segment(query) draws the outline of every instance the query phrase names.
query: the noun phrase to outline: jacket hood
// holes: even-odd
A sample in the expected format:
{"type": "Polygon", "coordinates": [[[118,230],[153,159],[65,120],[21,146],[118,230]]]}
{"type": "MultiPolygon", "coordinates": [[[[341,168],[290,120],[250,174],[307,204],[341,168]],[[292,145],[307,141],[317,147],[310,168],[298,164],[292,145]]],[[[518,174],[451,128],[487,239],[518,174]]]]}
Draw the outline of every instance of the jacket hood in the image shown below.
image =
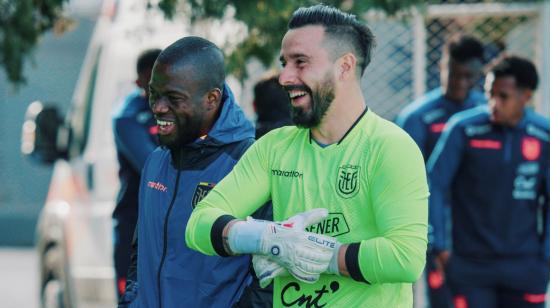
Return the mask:
{"type": "Polygon", "coordinates": [[[227,144],[255,137],[255,130],[253,125],[246,117],[243,111],[237,103],[231,90],[228,85],[224,83],[222,98],[222,106],[219,116],[214,125],[204,140],[198,139],[195,143],[202,145],[203,144],[227,144]]]}

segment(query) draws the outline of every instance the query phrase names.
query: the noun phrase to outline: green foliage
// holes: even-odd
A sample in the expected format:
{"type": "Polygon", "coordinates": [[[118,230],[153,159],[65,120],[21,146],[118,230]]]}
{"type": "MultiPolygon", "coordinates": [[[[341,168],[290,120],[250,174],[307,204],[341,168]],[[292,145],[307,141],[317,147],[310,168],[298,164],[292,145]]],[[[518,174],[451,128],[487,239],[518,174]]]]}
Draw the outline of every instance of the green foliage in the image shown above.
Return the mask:
{"type": "MultiPolygon", "coordinates": [[[[300,6],[308,6],[322,1],[308,0],[158,0],[158,8],[164,13],[167,18],[172,18],[181,7],[192,21],[219,18],[225,15],[229,7],[233,8],[235,12],[233,17],[247,25],[248,33],[247,37],[227,55],[228,70],[242,80],[246,77],[245,64],[248,59],[255,57],[267,67],[271,65],[279,50],[282,37],[286,30],[286,25],[293,11],[300,6]]],[[[63,17],[62,12],[63,5],[69,0],[0,0],[0,64],[4,69],[9,80],[17,85],[24,82],[23,69],[24,64],[42,34],[52,28],[58,32],[62,32],[70,25],[70,21],[63,17]]],[[[369,9],[379,9],[391,15],[402,9],[406,9],[417,4],[440,4],[442,0],[327,0],[321,2],[337,7],[343,10],[360,16],[369,9]]],[[[504,2],[510,2],[518,0],[446,0],[445,3],[504,2]]],[[[535,2],[544,0],[524,0],[520,2],[535,2]]]]}
{"type": "MultiPolygon", "coordinates": [[[[230,6],[235,9],[234,18],[248,26],[248,35],[234,50],[227,55],[227,67],[229,71],[241,80],[246,78],[245,62],[253,57],[259,60],[264,66],[269,67],[279,52],[281,40],[286,30],[287,24],[294,10],[301,6],[308,6],[319,3],[319,1],[307,0],[260,0],[254,1],[242,0],[159,0],[159,7],[168,18],[172,18],[178,8],[185,6],[186,14],[190,16],[192,21],[223,17],[230,6]]],[[[343,10],[360,16],[369,9],[380,9],[393,16],[397,11],[424,2],[419,0],[325,0],[324,4],[335,6],[343,10]]]]}
{"type": "Polygon", "coordinates": [[[22,74],[24,62],[36,44],[40,36],[46,31],[53,28],[55,23],[60,20],[63,3],[68,0],[0,0],[0,65],[3,66],[9,80],[15,84],[23,83],[25,80],[22,74]]]}

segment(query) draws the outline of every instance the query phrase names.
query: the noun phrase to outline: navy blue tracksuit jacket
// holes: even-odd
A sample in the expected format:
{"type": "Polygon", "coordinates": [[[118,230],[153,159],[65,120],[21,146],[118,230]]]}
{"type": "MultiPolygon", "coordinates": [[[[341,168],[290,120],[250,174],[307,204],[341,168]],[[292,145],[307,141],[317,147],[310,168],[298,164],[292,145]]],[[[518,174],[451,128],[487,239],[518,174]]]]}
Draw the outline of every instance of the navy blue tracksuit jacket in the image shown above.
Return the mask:
{"type": "Polygon", "coordinates": [[[421,150],[426,162],[431,154],[435,145],[444,129],[447,121],[454,114],[486,103],[486,99],[482,92],[474,90],[470,91],[469,95],[463,103],[459,104],[447,100],[443,95],[441,88],[437,88],[427,93],[423,96],[405,107],[398,116],[395,122],[411,136],[421,150]]]}
{"type": "Polygon", "coordinates": [[[528,109],[516,127],[508,127],[492,124],[489,119],[489,109],[485,106],[481,106],[457,114],[451,118],[427,165],[431,190],[430,203],[430,220],[434,232],[433,247],[440,250],[450,248],[445,231],[444,198],[450,192],[453,225],[452,234],[453,254],[478,259],[489,259],[523,257],[538,257],[550,261],[549,212],[550,178],[550,126],[549,121],[528,109]]]}
{"type": "Polygon", "coordinates": [[[149,157],[142,172],[139,200],[139,214],[137,232],[137,282],[133,281],[127,288],[126,298],[133,293],[134,299],[128,307],[229,307],[237,301],[252,279],[249,268],[250,256],[242,256],[226,258],[215,256],[206,256],[187,247],[185,243],[185,231],[188,219],[195,205],[218,183],[229,173],[242,155],[253,142],[255,133],[253,126],[245,117],[242,111],[235,102],[229,87],[224,86],[222,99],[223,103],[220,115],[213,127],[205,139],[199,139],[172,152],[163,148],[157,148],[149,157]]]}

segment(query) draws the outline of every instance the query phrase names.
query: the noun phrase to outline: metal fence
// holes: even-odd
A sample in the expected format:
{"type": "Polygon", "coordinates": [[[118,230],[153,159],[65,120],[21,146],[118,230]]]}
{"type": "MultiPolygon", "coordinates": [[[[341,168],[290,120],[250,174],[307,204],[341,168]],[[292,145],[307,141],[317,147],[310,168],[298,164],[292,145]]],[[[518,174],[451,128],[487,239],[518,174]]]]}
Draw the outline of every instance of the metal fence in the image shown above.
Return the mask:
{"type": "MultiPolygon", "coordinates": [[[[427,91],[439,87],[439,62],[443,44],[450,35],[459,32],[471,34],[479,38],[485,45],[485,57],[487,62],[502,51],[523,56],[533,60],[537,66],[541,79],[534,103],[537,109],[548,116],[550,112],[550,23],[550,1],[524,1],[520,3],[466,3],[429,5],[401,16],[390,18],[379,12],[370,12],[365,15],[365,19],[377,37],[377,47],[372,63],[367,69],[362,84],[366,94],[367,104],[376,112],[386,118],[392,120],[404,106],[427,91]]],[[[482,87],[482,79],[477,86],[482,87]]]]}

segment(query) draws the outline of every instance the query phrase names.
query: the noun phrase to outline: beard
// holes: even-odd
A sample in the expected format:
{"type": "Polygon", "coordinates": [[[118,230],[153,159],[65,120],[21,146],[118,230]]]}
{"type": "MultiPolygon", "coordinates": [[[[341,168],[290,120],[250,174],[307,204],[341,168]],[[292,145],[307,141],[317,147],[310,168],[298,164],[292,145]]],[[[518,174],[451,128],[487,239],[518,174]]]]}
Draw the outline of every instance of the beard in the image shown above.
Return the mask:
{"type": "Polygon", "coordinates": [[[310,110],[306,110],[302,107],[297,107],[291,106],[291,114],[292,120],[298,127],[305,128],[312,128],[318,126],[323,118],[335,97],[334,90],[334,82],[329,71],[314,90],[305,85],[301,86],[289,86],[284,89],[298,89],[307,92],[311,99],[310,110]]]}
{"type": "Polygon", "coordinates": [[[167,148],[171,151],[175,151],[179,149],[183,146],[193,142],[199,137],[202,119],[199,115],[195,115],[195,116],[182,119],[178,117],[175,121],[176,128],[176,132],[175,136],[169,136],[159,135],[159,141],[160,145],[167,148]]]}

